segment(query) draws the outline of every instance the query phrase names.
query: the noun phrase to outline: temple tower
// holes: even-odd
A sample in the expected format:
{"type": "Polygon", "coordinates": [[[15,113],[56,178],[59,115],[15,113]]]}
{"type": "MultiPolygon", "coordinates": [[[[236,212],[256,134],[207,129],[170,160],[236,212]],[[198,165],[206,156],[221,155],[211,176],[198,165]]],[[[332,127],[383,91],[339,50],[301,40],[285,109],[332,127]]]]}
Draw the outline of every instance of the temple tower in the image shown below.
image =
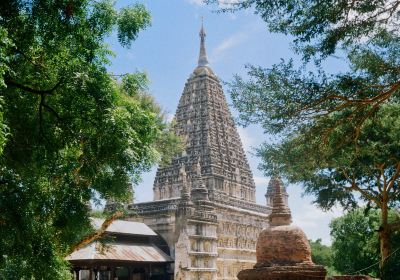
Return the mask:
{"type": "Polygon", "coordinates": [[[256,261],[256,243],[259,232],[268,225],[267,217],[272,207],[255,204],[255,183],[238,133],[226,101],[220,81],[209,66],[205,44],[206,34],[203,25],[200,30],[200,51],[197,65],[185,84],[175,115],[175,133],[183,139],[186,147],[181,154],[174,157],[170,164],[158,168],[154,182],[154,201],[130,205],[139,215],[139,220],[145,223],[162,236],[169,245],[171,253],[175,258],[174,274],[176,279],[195,280],[235,279],[238,272],[243,269],[253,267],[256,261]]]}
{"type": "Polygon", "coordinates": [[[269,182],[268,185],[267,191],[265,195],[266,201],[267,206],[273,207],[273,201],[275,193],[276,188],[279,187],[282,194],[285,205],[288,206],[288,195],[286,191],[286,189],[280,177],[278,176],[273,176],[269,182]]]}
{"type": "Polygon", "coordinates": [[[229,111],[225,97],[219,80],[209,66],[205,48],[205,32],[203,26],[200,31],[200,52],[197,66],[187,81],[175,115],[176,125],[176,132],[185,142],[186,148],[180,156],[175,158],[170,165],[158,169],[154,184],[154,200],[158,200],[176,198],[180,196],[179,183],[179,165],[184,164],[189,171],[199,160],[201,167],[201,173],[208,190],[211,199],[216,196],[224,196],[255,203],[255,184],[233,119],[229,111]]]}

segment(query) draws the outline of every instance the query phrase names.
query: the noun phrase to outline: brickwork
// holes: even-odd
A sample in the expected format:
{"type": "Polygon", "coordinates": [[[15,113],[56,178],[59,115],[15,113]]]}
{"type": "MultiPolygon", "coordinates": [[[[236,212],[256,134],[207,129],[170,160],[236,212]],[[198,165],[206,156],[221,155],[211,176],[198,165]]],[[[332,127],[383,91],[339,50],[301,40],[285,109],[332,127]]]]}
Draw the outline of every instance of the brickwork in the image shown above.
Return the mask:
{"type": "Polygon", "coordinates": [[[269,216],[269,222],[270,226],[262,231],[258,239],[256,251],[257,257],[257,262],[254,268],[240,271],[238,275],[239,280],[312,280],[325,280],[326,272],[323,266],[316,265],[312,262],[311,255],[311,249],[307,238],[304,232],[298,227],[291,225],[291,212],[288,206],[285,202],[285,194],[279,177],[275,177],[271,179],[274,189],[272,213],[269,216]]]}

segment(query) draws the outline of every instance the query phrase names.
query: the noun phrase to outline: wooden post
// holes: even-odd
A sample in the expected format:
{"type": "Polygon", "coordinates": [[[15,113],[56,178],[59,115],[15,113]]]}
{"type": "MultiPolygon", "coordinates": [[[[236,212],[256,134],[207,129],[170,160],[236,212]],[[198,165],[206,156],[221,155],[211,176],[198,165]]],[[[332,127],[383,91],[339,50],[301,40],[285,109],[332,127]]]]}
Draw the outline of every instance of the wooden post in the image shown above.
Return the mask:
{"type": "Polygon", "coordinates": [[[111,270],[111,280],[115,280],[116,278],[116,271],[115,267],[112,267],[111,270]]]}
{"type": "Polygon", "coordinates": [[[128,266],[128,279],[131,280],[132,280],[133,273],[132,272],[133,268],[130,266],[128,266]]]}
{"type": "Polygon", "coordinates": [[[113,280],[112,277],[112,272],[110,267],[107,267],[107,280],[113,280]]]}
{"type": "Polygon", "coordinates": [[[75,276],[75,280],[80,280],[80,274],[79,276],[80,270],[80,268],[76,267],[74,269],[75,274],[74,272],[75,276]]]}
{"type": "Polygon", "coordinates": [[[168,263],[164,265],[164,278],[163,276],[164,280],[169,280],[169,277],[168,270],[169,272],[168,267],[168,263]]]}

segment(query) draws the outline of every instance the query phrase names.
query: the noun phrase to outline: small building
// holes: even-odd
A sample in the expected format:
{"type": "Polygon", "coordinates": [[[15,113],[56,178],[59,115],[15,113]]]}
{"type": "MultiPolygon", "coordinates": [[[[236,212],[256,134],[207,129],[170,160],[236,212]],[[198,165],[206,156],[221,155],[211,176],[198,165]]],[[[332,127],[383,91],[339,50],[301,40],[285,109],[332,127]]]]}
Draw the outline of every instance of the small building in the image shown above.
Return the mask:
{"type": "MultiPolygon", "coordinates": [[[[170,256],[168,246],[162,238],[145,224],[136,222],[116,220],[107,228],[105,237],[100,241],[96,241],[81,249],[75,251],[66,258],[72,264],[74,276],[76,280],[164,280],[170,279],[173,274],[171,267],[173,260],[170,256]]],[[[104,220],[100,219],[93,219],[94,228],[99,228],[104,220]]]]}

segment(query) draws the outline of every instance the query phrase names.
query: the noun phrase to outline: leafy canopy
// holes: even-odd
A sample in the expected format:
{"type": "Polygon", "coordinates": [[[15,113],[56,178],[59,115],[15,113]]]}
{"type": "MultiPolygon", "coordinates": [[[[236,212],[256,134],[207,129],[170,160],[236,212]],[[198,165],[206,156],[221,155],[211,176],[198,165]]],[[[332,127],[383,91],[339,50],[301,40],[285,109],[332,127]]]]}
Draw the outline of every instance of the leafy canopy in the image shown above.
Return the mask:
{"type": "Polygon", "coordinates": [[[137,183],[141,173],[160,160],[167,160],[179,146],[179,140],[172,133],[164,119],[159,107],[146,92],[147,77],[142,73],[127,74],[120,82],[107,73],[108,56],[112,54],[105,43],[105,38],[115,31],[122,45],[129,46],[141,29],[150,25],[150,15],[142,4],[135,4],[116,11],[113,1],[73,0],[40,0],[28,1],[6,0],[0,2],[0,222],[0,279],[69,279],[68,266],[64,260],[65,255],[86,236],[92,232],[89,220],[88,202],[95,197],[126,201],[130,199],[132,183],[137,183]]]}
{"type": "MultiPolygon", "coordinates": [[[[345,207],[354,207],[358,198],[381,209],[381,226],[380,231],[382,266],[390,251],[389,236],[400,229],[400,223],[390,224],[388,220],[388,209],[399,205],[399,178],[400,168],[398,127],[399,123],[400,65],[400,0],[355,1],[351,0],[305,1],[290,0],[286,1],[243,0],[234,2],[222,11],[233,11],[252,8],[265,21],[270,31],[293,35],[294,52],[303,58],[303,64],[296,68],[292,60],[281,62],[268,68],[248,65],[248,77],[235,76],[230,86],[233,102],[240,114],[241,123],[245,125],[253,123],[260,124],[266,132],[276,136],[278,144],[265,143],[258,151],[263,160],[262,168],[268,175],[278,171],[292,182],[303,183],[306,192],[315,194],[317,203],[324,208],[331,208],[337,201],[345,207]],[[330,74],[324,70],[325,59],[335,55],[340,57],[349,69],[330,74]]],[[[219,2],[211,0],[205,2],[214,3],[219,2]]]]}
{"type": "MultiPolygon", "coordinates": [[[[340,217],[335,219],[330,223],[332,241],[333,265],[335,269],[344,275],[349,274],[368,274],[372,276],[376,276],[380,275],[378,254],[379,250],[379,238],[377,230],[380,225],[380,214],[378,210],[362,208],[358,208],[340,217]]],[[[394,254],[388,260],[389,265],[386,272],[392,272],[387,279],[397,279],[399,268],[398,255],[394,254]]],[[[390,241],[394,250],[400,248],[400,244],[399,233],[392,236],[390,241]]],[[[395,212],[390,212],[390,219],[396,219],[395,212]]]]}
{"type": "Polygon", "coordinates": [[[324,266],[327,271],[327,276],[331,276],[338,275],[338,273],[333,269],[332,264],[332,251],[331,247],[323,244],[321,239],[314,240],[316,241],[309,240],[310,245],[312,254],[312,260],[315,264],[322,265],[324,266]]]}
{"type": "MultiPolygon", "coordinates": [[[[398,19],[400,7],[400,1],[396,0],[373,0],[369,1],[357,0],[326,0],[322,1],[316,0],[301,1],[293,0],[240,0],[227,2],[220,11],[225,12],[233,12],[245,9],[251,9],[265,21],[270,31],[280,33],[293,35],[295,52],[303,54],[306,61],[316,55],[325,58],[335,53],[338,48],[343,48],[355,46],[365,42],[365,38],[372,38],[378,35],[382,31],[395,32],[399,27],[398,19]]],[[[204,2],[211,4],[219,3],[221,1],[215,0],[204,0],[204,2]]]]}

